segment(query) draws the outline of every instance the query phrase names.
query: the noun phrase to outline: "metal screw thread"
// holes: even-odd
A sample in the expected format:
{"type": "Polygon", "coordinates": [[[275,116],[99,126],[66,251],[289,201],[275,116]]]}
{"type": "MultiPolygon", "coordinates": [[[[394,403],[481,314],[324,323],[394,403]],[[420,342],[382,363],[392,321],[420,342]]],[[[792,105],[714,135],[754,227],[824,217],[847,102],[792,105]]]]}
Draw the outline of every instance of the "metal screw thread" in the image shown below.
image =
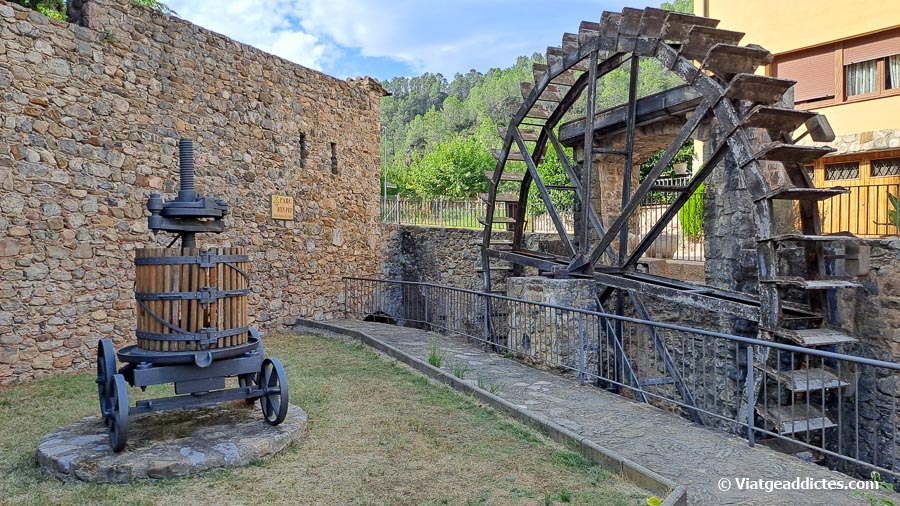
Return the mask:
{"type": "Polygon", "coordinates": [[[193,145],[192,140],[181,138],[179,144],[180,176],[180,192],[188,192],[193,193],[195,188],[194,185],[194,168],[193,145]]]}

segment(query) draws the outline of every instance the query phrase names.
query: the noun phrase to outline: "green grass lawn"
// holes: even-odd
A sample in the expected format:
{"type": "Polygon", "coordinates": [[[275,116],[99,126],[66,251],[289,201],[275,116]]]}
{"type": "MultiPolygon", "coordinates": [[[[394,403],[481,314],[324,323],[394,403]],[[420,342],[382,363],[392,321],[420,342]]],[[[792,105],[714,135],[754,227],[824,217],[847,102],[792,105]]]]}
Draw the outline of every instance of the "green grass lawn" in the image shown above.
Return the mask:
{"type": "Polygon", "coordinates": [[[527,427],[447,387],[435,385],[413,371],[381,357],[364,346],[323,337],[288,333],[265,338],[267,352],[281,359],[287,371],[292,401],[305,409],[309,417],[309,437],[269,461],[243,468],[210,472],[183,480],[148,480],[128,485],[98,485],[60,482],[40,474],[34,451],[42,435],[98,411],[93,372],[36,381],[0,390],[0,504],[24,504],[362,504],[645,504],[650,494],[592,464],[579,455],[547,439],[527,427]]]}

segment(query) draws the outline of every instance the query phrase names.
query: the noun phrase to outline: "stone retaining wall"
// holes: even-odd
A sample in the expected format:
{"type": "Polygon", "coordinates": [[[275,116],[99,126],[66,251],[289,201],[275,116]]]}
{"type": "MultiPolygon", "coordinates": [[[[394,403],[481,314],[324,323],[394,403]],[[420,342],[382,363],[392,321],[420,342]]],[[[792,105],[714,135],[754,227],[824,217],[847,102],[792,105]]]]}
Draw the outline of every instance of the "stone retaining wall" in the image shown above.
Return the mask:
{"type": "Polygon", "coordinates": [[[145,204],[150,193],[159,192],[171,200],[177,188],[177,139],[182,136],[195,139],[198,191],[220,197],[232,206],[225,235],[200,238],[202,244],[248,247],[253,265],[250,320],[263,329],[300,317],[330,318],[344,275],[376,275],[380,250],[378,187],[379,101],[384,89],[370,78],[342,81],[286,61],[187,22],[138,7],[125,0],[86,0],[77,2],[82,26],[55,21],[38,13],[0,0],[0,323],[0,384],[92,366],[97,338],[112,337],[118,346],[133,340],[133,249],[167,243],[171,237],[155,237],[147,231],[145,204]],[[276,221],[269,218],[269,200],[272,193],[295,198],[295,221],[276,221]]]}

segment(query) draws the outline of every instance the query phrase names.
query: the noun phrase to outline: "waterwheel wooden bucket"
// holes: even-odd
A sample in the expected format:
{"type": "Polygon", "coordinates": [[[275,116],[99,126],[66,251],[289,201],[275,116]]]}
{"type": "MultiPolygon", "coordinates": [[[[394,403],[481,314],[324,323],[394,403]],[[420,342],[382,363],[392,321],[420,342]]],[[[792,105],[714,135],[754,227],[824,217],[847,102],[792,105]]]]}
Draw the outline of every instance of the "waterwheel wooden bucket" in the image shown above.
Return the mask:
{"type": "Polygon", "coordinates": [[[244,248],[220,248],[207,250],[172,248],[150,248],[135,250],[136,277],[135,294],[137,309],[136,335],[138,347],[149,351],[176,352],[215,349],[241,345],[248,341],[248,304],[249,282],[247,270],[249,259],[244,248]]]}

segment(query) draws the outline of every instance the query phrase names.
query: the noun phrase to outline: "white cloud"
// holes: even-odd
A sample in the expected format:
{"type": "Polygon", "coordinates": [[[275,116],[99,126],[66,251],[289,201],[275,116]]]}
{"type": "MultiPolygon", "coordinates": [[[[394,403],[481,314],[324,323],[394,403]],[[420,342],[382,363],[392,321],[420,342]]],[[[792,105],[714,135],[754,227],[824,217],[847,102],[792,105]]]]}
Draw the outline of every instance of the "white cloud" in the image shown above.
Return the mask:
{"type": "Polygon", "coordinates": [[[331,45],[313,34],[307,33],[299,28],[299,21],[290,14],[296,10],[292,0],[170,0],[165,3],[183,18],[211,30],[248,44],[270,53],[310,68],[322,70],[327,60],[326,56],[332,49],[331,45]]]}
{"type": "Polygon", "coordinates": [[[581,19],[598,20],[602,9],[618,10],[625,0],[568,0],[565,10],[543,0],[176,0],[166,0],[169,6],[190,21],[303,65],[328,72],[339,67],[353,75],[355,66],[367,63],[354,60],[354,53],[367,57],[379,57],[405,63],[416,72],[440,72],[448,76],[474,68],[483,72],[492,67],[505,67],[513,64],[517,56],[544,51],[547,45],[559,45],[563,31],[576,31],[581,19]]]}

